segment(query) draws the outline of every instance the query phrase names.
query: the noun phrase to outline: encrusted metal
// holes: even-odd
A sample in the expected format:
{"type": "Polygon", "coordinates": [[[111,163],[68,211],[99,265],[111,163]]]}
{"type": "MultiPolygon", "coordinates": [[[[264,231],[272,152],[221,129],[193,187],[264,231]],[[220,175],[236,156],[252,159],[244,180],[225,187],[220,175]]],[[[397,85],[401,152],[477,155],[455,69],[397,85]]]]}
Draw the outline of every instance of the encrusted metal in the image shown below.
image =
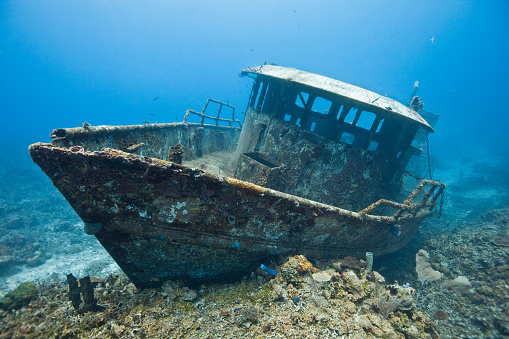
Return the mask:
{"type": "Polygon", "coordinates": [[[150,124],[134,126],[89,126],[54,130],[51,135],[55,140],[50,144],[37,143],[28,147],[31,157],[53,182],[84,222],[85,232],[96,237],[138,288],[158,286],[170,278],[199,282],[238,277],[273,256],[301,253],[312,259],[348,255],[363,256],[366,251],[381,255],[396,251],[411,241],[421,221],[433,211],[446,185],[434,180],[423,180],[403,203],[394,201],[400,190],[399,180],[410,155],[410,145],[419,128],[426,125],[416,116],[402,110],[391,101],[391,110],[370,104],[389,102],[384,99],[369,101],[372,92],[341,85],[328,78],[264,66],[257,74],[242,129],[231,126],[236,121],[233,113],[228,126],[219,126],[222,103],[216,117],[204,114],[207,104],[201,112],[201,123],[150,124]],[[363,113],[369,108],[373,118],[369,126],[362,125],[363,113]],[[321,112],[316,109],[314,103],[321,100],[331,106],[321,112]],[[204,118],[213,118],[215,125],[204,124],[204,118]],[[354,118],[350,122],[346,116],[352,112],[354,118]],[[367,95],[368,102],[359,100],[367,95]]]}
{"type": "Polygon", "coordinates": [[[298,84],[310,87],[346,98],[361,102],[364,106],[381,109],[391,113],[401,115],[406,118],[414,120],[419,123],[429,131],[434,132],[433,128],[418,114],[410,108],[392,99],[353,85],[320,75],[292,68],[274,65],[263,65],[249,68],[242,70],[240,74],[249,75],[260,75],[283,80],[286,82],[298,84]]]}

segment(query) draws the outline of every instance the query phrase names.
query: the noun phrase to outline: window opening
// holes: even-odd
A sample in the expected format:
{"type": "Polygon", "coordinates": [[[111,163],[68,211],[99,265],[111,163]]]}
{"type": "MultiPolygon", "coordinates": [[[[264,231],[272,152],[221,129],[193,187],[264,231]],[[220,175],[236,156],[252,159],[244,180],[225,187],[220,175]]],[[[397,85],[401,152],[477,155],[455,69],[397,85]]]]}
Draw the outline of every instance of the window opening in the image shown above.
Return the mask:
{"type": "Polygon", "coordinates": [[[290,121],[291,119],[291,115],[287,114],[285,114],[284,119],[284,121],[290,121]]]}
{"type": "Polygon", "coordinates": [[[295,104],[300,107],[303,108],[305,108],[305,106],[309,98],[309,94],[304,92],[299,92],[301,93],[298,93],[295,104]]]}
{"type": "Polygon", "coordinates": [[[376,133],[378,133],[380,130],[382,126],[382,123],[383,125],[385,119],[382,119],[379,124],[375,132],[376,133]]]}
{"type": "Polygon", "coordinates": [[[357,115],[358,109],[356,108],[351,108],[346,117],[345,118],[344,122],[347,123],[352,124],[355,119],[356,115],[357,115]]]}
{"type": "Polygon", "coordinates": [[[341,105],[340,109],[338,111],[336,119],[337,119],[339,120],[343,110],[345,106],[343,105],[341,105]]]}
{"type": "Polygon", "coordinates": [[[267,91],[265,95],[265,99],[263,105],[262,110],[267,113],[272,113],[273,110],[276,103],[276,98],[277,94],[276,92],[278,88],[277,87],[273,82],[270,82],[267,91]]]}
{"type": "Polygon", "coordinates": [[[301,118],[298,118],[296,122],[296,125],[300,126],[300,124],[301,118]]]}
{"type": "Polygon", "coordinates": [[[424,149],[424,142],[416,139],[415,138],[412,142],[411,146],[412,146],[418,149],[424,149]]]}
{"type": "Polygon", "coordinates": [[[368,147],[368,151],[376,151],[378,147],[378,143],[374,141],[371,141],[368,147]]]}
{"type": "Polygon", "coordinates": [[[313,103],[312,109],[313,111],[318,113],[327,115],[329,112],[331,108],[332,103],[331,101],[321,97],[316,97],[313,103]]]}
{"type": "Polygon", "coordinates": [[[352,145],[355,139],[355,136],[349,133],[343,132],[345,133],[342,133],[340,140],[342,142],[352,145]]]}
{"type": "Polygon", "coordinates": [[[314,132],[316,126],[316,122],[312,122],[311,124],[310,131],[313,132],[314,132]]]}
{"type": "Polygon", "coordinates": [[[363,111],[356,125],[367,130],[371,130],[371,128],[375,120],[376,116],[374,113],[363,111]]]}
{"type": "Polygon", "coordinates": [[[259,110],[260,110],[262,106],[265,99],[265,96],[267,92],[268,88],[268,83],[267,81],[263,81],[262,84],[257,104],[256,109],[259,110]]]}
{"type": "Polygon", "coordinates": [[[253,107],[255,106],[256,100],[257,99],[260,92],[261,84],[261,80],[257,80],[253,86],[251,96],[249,105],[253,107]]]}

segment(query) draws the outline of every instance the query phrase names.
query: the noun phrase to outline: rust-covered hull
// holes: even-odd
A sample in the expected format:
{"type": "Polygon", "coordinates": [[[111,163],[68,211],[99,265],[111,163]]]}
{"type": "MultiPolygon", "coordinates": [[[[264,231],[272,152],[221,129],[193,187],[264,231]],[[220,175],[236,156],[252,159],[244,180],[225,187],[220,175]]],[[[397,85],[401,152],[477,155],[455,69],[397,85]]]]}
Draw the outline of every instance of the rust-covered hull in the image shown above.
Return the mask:
{"type": "Polygon", "coordinates": [[[366,251],[381,255],[395,251],[407,244],[413,237],[419,224],[432,210],[436,203],[436,195],[432,190],[421,203],[413,204],[413,198],[406,201],[403,205],[386,201],[381,203],[400,209],[392,216],[376,216],[367,214],[374,206],[358,213],[297,197],[228,177],[153,158],[144,157],[110,149],[88,153],[79,147],[64,148],[49,144],[36,143],[29,148],[31,157],[48,176],[85,223],[85,232],[94,234],[136,286],[142,288],[160,285],[164,280],[175,279],[202,281],[245,274],[247,270],[264,262],[270,256],[294,253],[304,254],[311,258],[337,257],[343,255],[364,255],[366,251]]]}

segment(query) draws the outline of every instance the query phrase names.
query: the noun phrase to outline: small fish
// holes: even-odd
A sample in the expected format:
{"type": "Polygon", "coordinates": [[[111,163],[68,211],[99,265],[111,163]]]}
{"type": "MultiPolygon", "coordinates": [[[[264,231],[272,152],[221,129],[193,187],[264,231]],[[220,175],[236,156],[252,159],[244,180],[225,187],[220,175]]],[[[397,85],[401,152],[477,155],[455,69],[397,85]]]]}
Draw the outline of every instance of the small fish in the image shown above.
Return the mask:
{"type": "Polygon", "coordinates": [[[156,97],[152,100],[156,100],[160,97],[156,97]]]}
{"type": "Polygon", "coordinates": [[[254,51],[254,49],[250,49],[250,51],[254,51]]]}
{"type": "Polygon", "coordinates": [[[433,45],[435,43],[435,39],[433,35],[432,38],[430,40],[432,43],[433,45]]]}
{"type": "Polygon", "coordinates": [[[297,11],[293,10],[294,13],[297,13],[295,12],[297,11]]]}
{"type": "Polygon", "coordinates": [[[145,120],[142,120],[142,123],[145,124],[149,124],[149,121],[145,120]]]}
{"type": "Polygon", "coordinates": [[[148,114],[151,116],[155,116],[155,114],[148,114]]]}

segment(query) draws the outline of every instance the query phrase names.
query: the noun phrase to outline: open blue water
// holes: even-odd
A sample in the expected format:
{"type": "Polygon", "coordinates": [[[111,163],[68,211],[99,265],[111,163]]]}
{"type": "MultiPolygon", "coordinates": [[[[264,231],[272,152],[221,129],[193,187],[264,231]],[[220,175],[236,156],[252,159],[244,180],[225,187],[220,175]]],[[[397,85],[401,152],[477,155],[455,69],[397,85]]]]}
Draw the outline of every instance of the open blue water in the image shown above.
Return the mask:
{"type": "Polygon", "coordinates": [[[435,134],[432,138],[432,148],[462,151],[475,142],[498,152],[507,152],[506,132],[509,121],[506,102],[509,70],[509,1],[234,1],[1,1],[0,8],[0,109],[2,117],[1,143],[4,151],[23,152],[30,143],[49,140],[48,135],[53,128],[78,126],[87,121],[92,124],[137,124],[143,121],[174,122],[189,108],[200,110],[208,96],[232,103],[241,111],[245,109],[251,82],[237,76],[242,68],[268,62],[309,71],[351,83],[406,103],[414,82],[420,80],[420,92],[426,108],[442,115],[435,134]]]}

